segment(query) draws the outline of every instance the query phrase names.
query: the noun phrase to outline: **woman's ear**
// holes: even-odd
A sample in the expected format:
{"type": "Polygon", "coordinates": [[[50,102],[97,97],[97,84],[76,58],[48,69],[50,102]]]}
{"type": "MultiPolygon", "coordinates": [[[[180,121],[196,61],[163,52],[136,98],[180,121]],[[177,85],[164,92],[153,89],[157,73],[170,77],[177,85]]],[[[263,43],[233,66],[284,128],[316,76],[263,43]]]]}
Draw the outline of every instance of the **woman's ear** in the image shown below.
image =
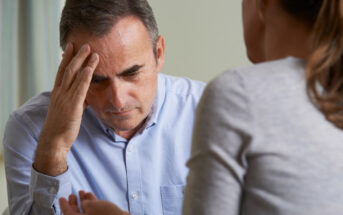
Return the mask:
{"type": "MultiPolygon", "coordinates": [[[[266,7],[269,2],[267,1],[269,0],[256,0],[257,2],[257,13],[261,21],[263,22],[265,21],[266,7]]],[[[274,1],[276,0],[272,0],[274,1]]]]}

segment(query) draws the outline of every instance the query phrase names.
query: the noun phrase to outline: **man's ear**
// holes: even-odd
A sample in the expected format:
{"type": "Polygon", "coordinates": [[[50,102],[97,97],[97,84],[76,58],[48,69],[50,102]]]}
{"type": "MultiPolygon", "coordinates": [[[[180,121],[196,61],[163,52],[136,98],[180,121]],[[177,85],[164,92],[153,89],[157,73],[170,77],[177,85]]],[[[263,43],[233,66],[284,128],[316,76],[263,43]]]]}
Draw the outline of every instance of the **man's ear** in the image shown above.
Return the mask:
{"type": "Polygon", "coordinates": [[[156,43],[156,58],[158,70],[158,72],[161,70],[164,64],[165,52],[165,44],[164,37],[161,35],[160,35],[157,40],[156,43]]]}

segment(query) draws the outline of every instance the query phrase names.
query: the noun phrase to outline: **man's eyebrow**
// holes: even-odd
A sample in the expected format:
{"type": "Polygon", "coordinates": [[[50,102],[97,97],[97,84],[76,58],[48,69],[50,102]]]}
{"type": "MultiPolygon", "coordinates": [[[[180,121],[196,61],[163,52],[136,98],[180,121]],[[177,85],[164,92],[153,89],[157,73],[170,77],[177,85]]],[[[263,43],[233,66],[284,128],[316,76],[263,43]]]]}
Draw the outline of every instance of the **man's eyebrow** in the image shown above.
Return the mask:
{"type": "Polygon", "coordinates": [[[141,68],[145,66],[143,65],[134,65],[132,66],[127,69],[126,69],[122,72],[117,75],[119,76],[124,76],[128,74],[133,73],[137,71],[141,68]]]}
{"type": "MultiPolygon", "coordinates": [[[[143,65],[135,65],[131,67],[130,67],[117,75],[118,76],[124,76],[128,74],[133,73],[137,71],[141,68],[145,66],[143,65]]],[[[102,75],[94,74],[94,72],[92,77],[93,81],[95,79],[102,81],[102,80],[106,80],[109,78],[107,77],[102,75]]]]}

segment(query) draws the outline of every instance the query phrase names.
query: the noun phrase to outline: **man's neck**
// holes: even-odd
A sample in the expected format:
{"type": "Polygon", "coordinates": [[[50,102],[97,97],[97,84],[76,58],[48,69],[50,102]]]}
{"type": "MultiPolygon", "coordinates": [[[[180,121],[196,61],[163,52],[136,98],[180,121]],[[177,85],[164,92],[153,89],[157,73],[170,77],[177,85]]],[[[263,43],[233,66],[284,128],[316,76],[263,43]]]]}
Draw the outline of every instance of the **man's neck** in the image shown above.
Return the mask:
{"type": "Polygon", "coordinates": [[[145,118],[140,124],[133,129],[129,130],[125,130],[121,131],[117,130],[114,129],[115,133],[120,136],[124,138],[128,141],[130,141],[131,138],[144,126],[147,118],[145,118]]]}

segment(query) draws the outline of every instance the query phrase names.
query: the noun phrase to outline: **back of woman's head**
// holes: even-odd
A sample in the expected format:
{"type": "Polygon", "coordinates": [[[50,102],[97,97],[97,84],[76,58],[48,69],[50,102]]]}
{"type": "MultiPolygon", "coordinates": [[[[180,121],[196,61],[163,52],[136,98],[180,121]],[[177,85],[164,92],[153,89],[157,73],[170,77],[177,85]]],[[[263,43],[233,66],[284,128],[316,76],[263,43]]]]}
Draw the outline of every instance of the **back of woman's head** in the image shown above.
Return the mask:
{"type": "Polygon", "coordinates": [[[298,17],[311,24],[314,24],[316,20],[322,4],[323,0],[280,0],[281,6],[288,12],[298,17]]]}
{"type": "Polygon", "coordinates": [[[279,0],[283,8],[288,12],[309,23],[313,26],[313,47],[311,56],[308,59],[306,73],[308,92],[311,99],[324,114],[328,120],[332,122],[336,126],[343,129],[343,0],[279,0]]]}

